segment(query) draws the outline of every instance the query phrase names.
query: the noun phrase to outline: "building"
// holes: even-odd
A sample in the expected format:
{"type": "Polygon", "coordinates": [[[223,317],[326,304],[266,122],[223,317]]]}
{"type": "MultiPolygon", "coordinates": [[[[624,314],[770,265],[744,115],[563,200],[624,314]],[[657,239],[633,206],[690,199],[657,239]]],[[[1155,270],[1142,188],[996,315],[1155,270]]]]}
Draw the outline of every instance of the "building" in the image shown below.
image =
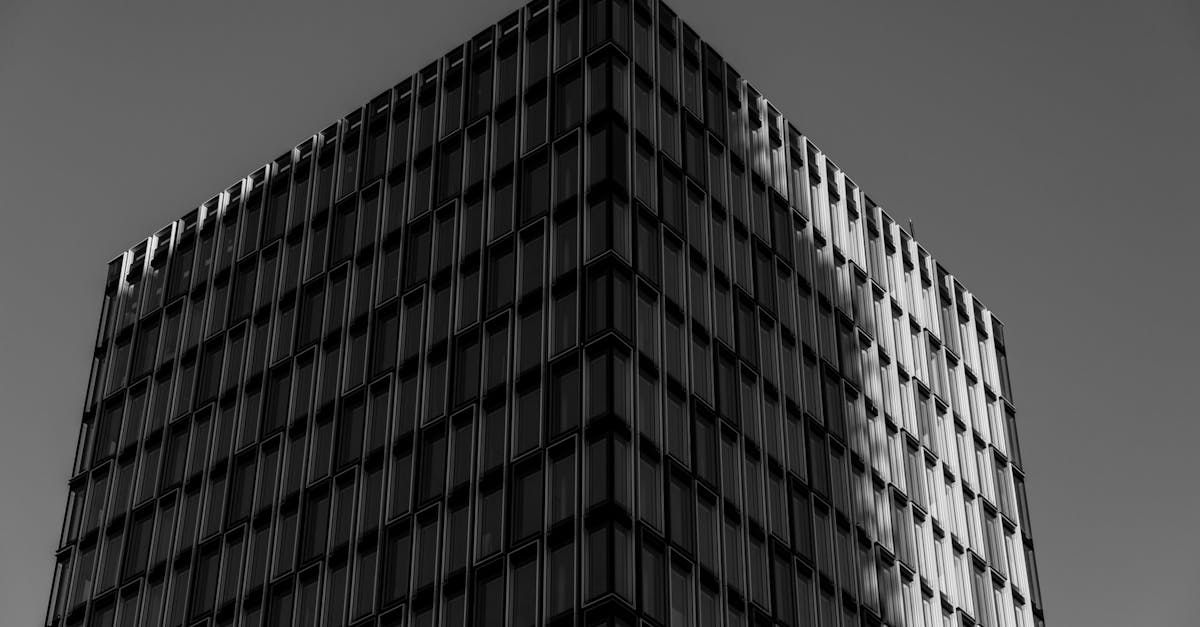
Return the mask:
{"type": "Polygon", "coordinates": [[[508,16],[111,261],[47,617],[50,626],[514,625],[1042,625],[1002,322],[666,6],[642,0],[539,1],[508,16]]]}

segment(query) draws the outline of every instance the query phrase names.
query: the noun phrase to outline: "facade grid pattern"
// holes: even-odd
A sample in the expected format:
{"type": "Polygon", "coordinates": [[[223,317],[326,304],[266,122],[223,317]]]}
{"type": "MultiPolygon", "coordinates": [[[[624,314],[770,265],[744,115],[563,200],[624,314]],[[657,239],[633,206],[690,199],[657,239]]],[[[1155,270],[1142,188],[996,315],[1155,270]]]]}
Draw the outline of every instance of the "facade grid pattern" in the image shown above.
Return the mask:
{"type": "Polygon", "coordinates": [[[1002,322],[664,4],[642,0],[540,0],[523,7],[111,261],[45,624],[51,627],[200,626],[601,625],[1041,626],[1043,621],[1002,322]]]}

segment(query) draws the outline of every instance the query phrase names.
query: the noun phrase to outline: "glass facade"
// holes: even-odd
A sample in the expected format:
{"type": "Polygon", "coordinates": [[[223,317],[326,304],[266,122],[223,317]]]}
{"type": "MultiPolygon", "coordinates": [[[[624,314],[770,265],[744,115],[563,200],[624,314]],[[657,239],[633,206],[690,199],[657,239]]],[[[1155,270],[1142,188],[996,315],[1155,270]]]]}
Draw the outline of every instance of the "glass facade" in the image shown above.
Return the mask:
{"type": "Polygon", "coordinates": [[[528,4],[111,261],[46,621],[47,626],[618,625],[1037,626],[1042,616],[1002,324],[984,305],[665,5],[641,0],[545,0],[528,4]]]}

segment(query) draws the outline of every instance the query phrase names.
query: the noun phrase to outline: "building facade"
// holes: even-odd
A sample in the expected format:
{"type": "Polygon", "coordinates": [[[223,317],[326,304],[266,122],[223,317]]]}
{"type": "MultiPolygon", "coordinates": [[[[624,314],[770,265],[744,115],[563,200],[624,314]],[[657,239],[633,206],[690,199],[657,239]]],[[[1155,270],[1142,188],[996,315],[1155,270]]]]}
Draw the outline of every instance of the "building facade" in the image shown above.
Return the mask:
{"type": "Polygon", "coordinates": [[[167,625],[173,627],[512,625],[1038,626],[1042,615],[1001,321],[665,5],[643,0],[541,0],[528,4],[111,261],[46,621],[49,626],[167,625]]]}

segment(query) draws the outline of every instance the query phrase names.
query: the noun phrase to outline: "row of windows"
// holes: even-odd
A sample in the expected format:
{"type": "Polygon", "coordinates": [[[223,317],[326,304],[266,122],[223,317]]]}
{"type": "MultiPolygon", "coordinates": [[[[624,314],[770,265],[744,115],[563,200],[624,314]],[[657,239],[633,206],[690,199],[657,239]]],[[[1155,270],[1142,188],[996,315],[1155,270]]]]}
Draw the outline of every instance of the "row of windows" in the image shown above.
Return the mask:
{"type": "MultiPolygon", "coordinates": [[[[705,571],[698,571],[689,559],[663,547],[659,539],[644,530],[635,533],[617,521],[587,528],[583,541],[530,541],[503,558],[489,560],[468,576],[455,576],[440,584],[428,577],[439,562],[452,559],[459,549],[440,533],[436,513],[412,527],[390,528],[385,539],[278,578],[234,605],[243,578],[257,576],[253,561],[268,538],[239,529],[197,552],[194,564],[181,564],[142,583],[137,580],[99,599],[92,624],[111,625],[115,612],[124,619],[115,624],[177,624],[218,607],[215,624],[288,625],[293,618],[312,625],[363,624],[362,619],[379,610],[381,625],[418,624],[528,625],[539,624],[571,624],[578,606],[592,607],[588,614],[611,602],[619,613],[638,607],[644,619],[671,625],[746,625],[748,611],[756,622],[770,615],[786,624],[839,624],[858,624],[855,606],[837,602],[838,594],[807,567],[752,541],[747,548],[753,566],[747,574],[752,583],[773,595],[770,604],[745,605],[740,597],[728,595],[728,613],[722,611],[722,594],[705,571]],[[410,588],[421,591],[411,598],[396,593],[410,588]]],[[[926,624],[960,625],[953,611],[922,594],[907,570],[864,551],[856,576],[870,595],[893,586],[903,592],[882,599],[881,616],[890,623],[923,618],[926,624]]],[[[1025,609],[1011,604],[981,568],[969,568],[965,576],[975,591],[977,624],[1017,624],[1025,609]]],[[[864,612],[861,624],[876,624],[864,612]]]]}

